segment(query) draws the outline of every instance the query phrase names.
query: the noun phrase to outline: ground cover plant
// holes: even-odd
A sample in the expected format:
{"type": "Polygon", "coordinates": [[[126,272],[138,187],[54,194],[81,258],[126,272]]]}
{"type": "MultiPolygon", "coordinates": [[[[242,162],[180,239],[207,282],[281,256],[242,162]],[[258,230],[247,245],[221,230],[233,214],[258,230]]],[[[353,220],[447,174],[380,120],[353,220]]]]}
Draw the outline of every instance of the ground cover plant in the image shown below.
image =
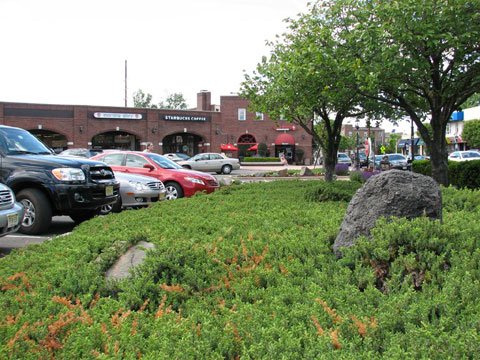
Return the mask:
{"type": "Polygon", "coordinates": [[[120,213],[94,219],[81,225],[68,235],[14,252],[0,261],[0,359],[104,359],[108,358],[143,359],[212,359],[421,358],[475,358],[480,350],[480,265],[479,232],[480,192],[468,190],[443,189],[444,212],[443,223],[426,219],[384,221],[374,230],[371,241],[362,239],[339,260],[331,250],[349,200],[358,185],[325,184],[320,181],[290,180],[225,187],[213,194],[157,204],[148,209],[120,213]],[[128,281],[105,282],[104,272],[126,248],[142,240],[153,242],[156,247],[128,281]]]}

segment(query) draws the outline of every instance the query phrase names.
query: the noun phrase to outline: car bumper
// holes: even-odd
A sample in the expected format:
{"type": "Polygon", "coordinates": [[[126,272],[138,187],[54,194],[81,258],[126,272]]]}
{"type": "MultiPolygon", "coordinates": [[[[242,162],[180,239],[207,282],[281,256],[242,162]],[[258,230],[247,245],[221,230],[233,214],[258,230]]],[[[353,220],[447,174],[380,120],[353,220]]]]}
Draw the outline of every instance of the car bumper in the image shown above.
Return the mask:
{"type": "Polygon", "coordinates": [[[13,207],[8,209],[0,210],[0,237],[16,231],[18,230],[22,222],[24,214],[24,207],[19,203],[14,203],[13,207]]]}
{"type": "Polygon", "coordinates": [[[146,191],[139,191],[131,192],[129,191],[125,192],[121,192],[122,208],[137,207],[142,207],[147,206],[153,203],[158,201],[165,200],[166,196],[166,191],[164,190],[160,191],[156,190],[150,190],[146,191]]]}
{"type": "Polygon", "coordinates": [[[186,181],[182,184],[183,186],[184,196],[187,197],[193,196],[195,193],[200,192],[211,193],[218,189],[219,185],[217,181],[216,180],[212,180],[212,181],[205,182],[205,184],[204,185],[187,181],[186,181]]]}
{"type": "Polygon", "coordinates": [[[93,210],[105,205],[112,204],[116,202],[119,195],[119,182],[101,182],[103,183],[74,185],[68,184],[61,184],[56,186],[54,194],[56,210],[62,213],[68,213],[69,211],[86,210],[93,210]]]}

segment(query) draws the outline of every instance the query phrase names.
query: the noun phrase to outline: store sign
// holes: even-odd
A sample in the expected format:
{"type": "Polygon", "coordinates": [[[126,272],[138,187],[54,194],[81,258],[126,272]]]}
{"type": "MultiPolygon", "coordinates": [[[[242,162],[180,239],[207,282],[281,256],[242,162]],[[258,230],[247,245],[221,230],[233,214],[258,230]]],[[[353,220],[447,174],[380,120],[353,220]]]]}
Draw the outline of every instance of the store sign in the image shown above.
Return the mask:
{"type": "Polygon", "coordinates": [[[126,113],[112,113],[98,112],[94,112],[93,116],[98,119],[119,119],[134,120],[138,120],[142,119],[142,115],[140,114],[126,113]]]}
{"type": "Polygon", "coordinates": [[[202,122],[209,121],[211,117],[207,116],[203,116],[187,115],[163,115],[161,120],[172,121],[185,121],[202,122]]]}

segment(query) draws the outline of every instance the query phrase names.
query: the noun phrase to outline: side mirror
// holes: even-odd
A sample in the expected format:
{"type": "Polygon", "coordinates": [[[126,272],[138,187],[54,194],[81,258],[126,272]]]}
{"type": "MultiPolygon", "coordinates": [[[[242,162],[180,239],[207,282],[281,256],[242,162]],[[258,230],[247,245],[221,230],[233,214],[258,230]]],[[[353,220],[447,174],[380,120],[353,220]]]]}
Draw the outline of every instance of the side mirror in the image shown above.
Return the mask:
{"type": "Polygon", "coordinates": [[[149,164],[145,164],[144,163],[143,168],[149,169],[149,171],[153,171],[155,169],[153,165],[149,164]]]}

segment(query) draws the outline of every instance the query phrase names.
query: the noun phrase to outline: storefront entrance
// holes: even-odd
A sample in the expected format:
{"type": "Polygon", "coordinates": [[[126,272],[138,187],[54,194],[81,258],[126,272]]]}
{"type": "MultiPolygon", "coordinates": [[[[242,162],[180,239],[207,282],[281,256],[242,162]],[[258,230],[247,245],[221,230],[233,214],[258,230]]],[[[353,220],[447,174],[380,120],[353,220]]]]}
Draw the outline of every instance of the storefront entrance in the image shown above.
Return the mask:
{"type": "Polygon", "coordinates": [[[194,134],[186,133],[176,133],[165,137],[162,142],[163,144],[163,153],[183,153],[192,156],[199,153],[205,151],[199,146],[203,141],[202,137],[194,134]]]}

